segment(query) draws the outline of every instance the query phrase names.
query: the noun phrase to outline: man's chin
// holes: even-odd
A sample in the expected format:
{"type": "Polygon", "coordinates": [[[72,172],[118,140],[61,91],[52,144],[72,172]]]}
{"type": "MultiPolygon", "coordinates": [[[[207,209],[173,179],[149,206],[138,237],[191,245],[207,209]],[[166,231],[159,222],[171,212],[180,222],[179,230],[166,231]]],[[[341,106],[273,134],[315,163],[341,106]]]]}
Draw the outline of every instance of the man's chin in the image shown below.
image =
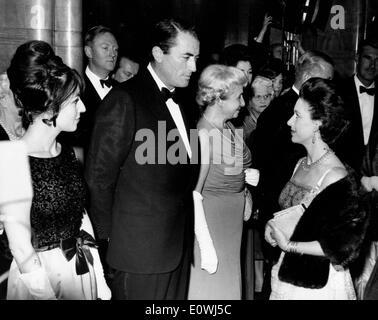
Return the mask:
{"type": "Polygon", "coordinates": [[[181,83],[176,85],[175,87],[178,88],[184,88],[188,86],[189,85],[189,81],[185,81],[181,82],[181,83]]]}

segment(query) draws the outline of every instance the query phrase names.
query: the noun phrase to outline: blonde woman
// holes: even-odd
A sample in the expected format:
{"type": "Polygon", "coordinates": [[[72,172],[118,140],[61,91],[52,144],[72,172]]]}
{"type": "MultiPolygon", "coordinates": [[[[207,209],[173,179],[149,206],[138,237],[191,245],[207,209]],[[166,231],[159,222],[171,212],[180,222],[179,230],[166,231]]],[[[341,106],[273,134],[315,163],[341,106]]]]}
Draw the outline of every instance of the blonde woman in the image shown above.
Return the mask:
{"type": "Polygon", "coordinates": [[[251,164],[251,154],[248,147],[244,144],[242,130],[236,130],[230,121],[238,116],[239,111],[245,104],[243,97],[243,88],[247,80],[243,71],[236,68],[222,65],[210,65],[202,73],[199,80],[197,96],[197,102],[204,110],[197,126],[199,131],[201,150],[201,166],[199,179],[193,193],[195,208],[195,230],[196,238],[194,252],[194,264],[191,270],[188,298],[192,300],[217,299],[241,299],[241,277],[240,252],[245,202],[245,182],[256,185],[258,181],[258,170],[248,169],[251,164]]]}

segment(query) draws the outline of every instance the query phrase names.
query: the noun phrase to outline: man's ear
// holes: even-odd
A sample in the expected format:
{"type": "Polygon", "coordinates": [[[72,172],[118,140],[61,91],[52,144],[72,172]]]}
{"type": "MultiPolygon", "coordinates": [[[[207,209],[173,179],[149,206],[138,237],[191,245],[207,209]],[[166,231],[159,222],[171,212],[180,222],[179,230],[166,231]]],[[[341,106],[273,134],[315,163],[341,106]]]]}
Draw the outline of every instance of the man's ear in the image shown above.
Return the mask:
{"type": "Polygon", "coordinates": [[[306,81],[312,77],[312,76],[309,72],[305,72],[302,77],[302,84],[306,82],[306,81]]]}
{"type": "Polygon", "coordinates": [[[164,53],[160,47],[156,46],[155,45],[152,49],[152,54],[156,62],[160,63],[161,62],[162,62],[163,57],[164,53]]]}
{"type": "Polygon", "coordinates": [[[354,59],[356,63],[357,64],[360,57],[360,53],[356,53],[354,59]]]}
{"type": "Polygon", "coordinates": [[[84,50],[85,54],[89,60],[90,59],[92,58],[92,49],[91,47],[86,45],[85,47],[84,45],[84,50]]]}

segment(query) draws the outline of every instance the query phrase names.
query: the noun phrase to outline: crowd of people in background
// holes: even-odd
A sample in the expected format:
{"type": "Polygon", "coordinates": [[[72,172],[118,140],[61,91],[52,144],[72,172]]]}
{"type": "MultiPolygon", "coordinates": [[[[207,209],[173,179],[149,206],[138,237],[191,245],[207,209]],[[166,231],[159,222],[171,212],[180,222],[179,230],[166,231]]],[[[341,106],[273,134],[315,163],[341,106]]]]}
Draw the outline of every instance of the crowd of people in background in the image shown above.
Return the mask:
{"type": "Polygon", "coordinates": [[[27,146],[34,196],[31,201],[0,212],[1,270],[9,270],[6,299],[224,300],[257,299],[297,300],[301,299],[330,300],[378,299],[378,109],[376,80],[378,75],[378,39],[366,39],[361,42],[356,57],[356,74],[347,79],[333,80],[336,69],[333,59],[323,52],[305,49],[297,42],[300,55],[293,75],[289,74],[283,61],[282,44],[272,44],[268,55],[260,49],[272,19],[266,14],[260,33],[254,38],[254,45],[232,44],[224,48],[211,63],[197,63],[200,56],[200,39],[193,26],[171,18],[158,22],[152,30],[148,63],[126,51],[111,29],[101,25],[90,28],[84,36],[84,51],[87,63],[83,76],[65,64],[46,41],[32,40],[19,46],[8,66],[0,75],[0,140],[21,141],[27,146]],[[274,214],[283,210],[301,210],[302,215],[292,234],[286,235],[275,222],[274,214]]]}

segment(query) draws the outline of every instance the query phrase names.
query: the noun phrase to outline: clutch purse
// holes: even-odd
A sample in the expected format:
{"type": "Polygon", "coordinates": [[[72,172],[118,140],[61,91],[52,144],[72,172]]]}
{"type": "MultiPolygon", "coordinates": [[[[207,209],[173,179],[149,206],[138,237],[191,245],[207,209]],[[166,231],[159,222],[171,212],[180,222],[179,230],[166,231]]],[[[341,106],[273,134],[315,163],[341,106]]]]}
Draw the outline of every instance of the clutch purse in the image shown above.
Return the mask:
{"type": "Polygon", "coordinates": [[[307,207],[303,204],[298,204],[300,205],[293,206],[275,213],[274,212],[274,216],[272,220],[279,229],[286,235],[287,239],[290,239],[298,222],[306,208],[307,207]]]}

